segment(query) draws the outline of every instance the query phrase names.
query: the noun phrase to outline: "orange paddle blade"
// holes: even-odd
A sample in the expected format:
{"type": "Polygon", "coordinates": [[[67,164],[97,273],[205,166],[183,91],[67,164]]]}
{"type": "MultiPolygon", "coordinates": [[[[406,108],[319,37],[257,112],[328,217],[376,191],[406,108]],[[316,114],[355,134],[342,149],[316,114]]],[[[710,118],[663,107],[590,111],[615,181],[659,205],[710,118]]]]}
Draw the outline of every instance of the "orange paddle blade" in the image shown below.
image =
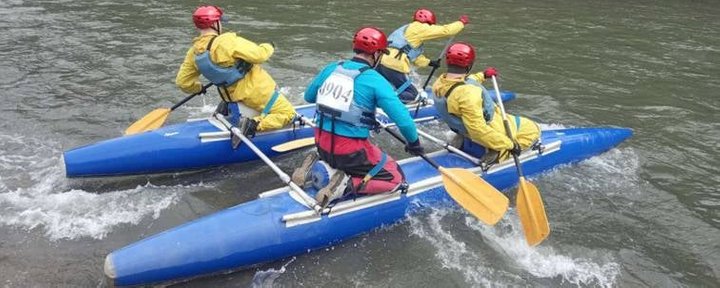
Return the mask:
{"type": "Polygon", "coordinates": [[[452,198],[461,206],[483,222],[489,225],[494,225],[501,219],[507,210],[509,205],[509,199],[494,187],[477,175],[465,169],[457,168],[449,168],[439,167],[445,188],[452,198]]]}
{"type": "Polygon", "coordinates": [[[543,202],[539,191],[534,184],[528,181],[523,177],[520,177],[516,201],[519,217],[526,237],[527,243],[531,246],[535,246],[547,238],[550,233],[550,229],[543,202]]]}
{"type": "Polygon", "coordinates": [[[298,139],[283,143],[272,147],[271,149],[276,152],[283,153],[289,151],[298,149],[314,145],[315,143],[314,137],[308,137],[306,138],[298,139]]]}
{"type": "Polygon", "coordinates": [[[162,126],[167,118],[171,110],[167,108],[159,108],[152,111],[128,127],[125,131],[125,135],[130,135],[142,132],[153,130],[158,128],[162,126]]]}

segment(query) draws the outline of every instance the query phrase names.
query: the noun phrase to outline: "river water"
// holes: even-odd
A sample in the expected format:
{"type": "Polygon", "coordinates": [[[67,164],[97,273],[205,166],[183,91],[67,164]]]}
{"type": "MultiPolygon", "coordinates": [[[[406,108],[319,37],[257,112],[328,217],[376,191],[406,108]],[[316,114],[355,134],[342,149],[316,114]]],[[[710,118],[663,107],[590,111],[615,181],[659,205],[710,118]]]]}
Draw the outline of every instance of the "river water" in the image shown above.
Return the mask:
{"type": "MultiPolygon", "coordinates": [[[[720,98],[720,1],[522,1],[365,1],[217,1],[231,19],[227,27],[254,41],[274,41],[279,49],[265,66],[296,105],[302,103],[302,90],[323,64],[350,56],[349,39],[356,28],[369,23],[389,31],[407,22],[417,6],[434,8],[441,23],[453,21],[462,13],[470,15],[472,23],[456,38],[479,46],[477,69],[491,65],[499,68],[503,88],[517,92],[519,99],[507,104],[510,112],[538,119],[546,127],[614,125],[634,128],[634,137],[614,150],[575,165],[561,167],[532,180],[543,193],[553,233],[539,248],[525,246],[514,211],[495,228],[485,227],[458,207],[436,209],[332,247],[242,271],[175,284],[179,287],[360,286],[427,287],[511,286],[652,286],[720,286],[720,98]]],[[[152,109],[171,105],[185,96],[173,85],[175,73],[195,32],[189,17],[197,1],[0,0],[0,224],[0,287],[106,287],[102,269],[106,253],[153,234],[256,197],[256,193],[282,185],[260,162],[178,174],[100,179],[69,180],[64,177],[61,156],[63,150],[120,135],[128,125],[152,109]]],[[[219,99],[214,93],[190,102],[171,115],[170,123],[207,115],[219,99]]],[[[278,164],[288,172],[303,157],[302,153],[278,158],[278,164]]],[[[400,158],[407,156],[383,134],[376,140],[400,158]]],[[[445,41],[429,42],[426,54],[435,57],[445,41]]],[[[440,136],[445,127],[435,124],[426,127],[440,136]]],[[[429,71],[419,70],[419,82],[429,71]]]]}

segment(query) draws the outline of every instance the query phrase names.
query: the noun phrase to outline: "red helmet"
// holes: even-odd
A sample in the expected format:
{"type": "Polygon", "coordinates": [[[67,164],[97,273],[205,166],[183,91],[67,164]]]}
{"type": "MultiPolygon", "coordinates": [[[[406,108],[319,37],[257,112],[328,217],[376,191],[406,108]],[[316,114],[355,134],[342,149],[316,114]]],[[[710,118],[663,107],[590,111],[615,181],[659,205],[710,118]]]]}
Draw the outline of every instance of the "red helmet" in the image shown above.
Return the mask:
{"type": "Polygon", "coordinates": [[[416,21],[433,25],[436,24],[436,17],[432,11],[428,9],[421,8],[421,9],[416,10],[414,14],[413,20],[416,21]]]}
{"type": "Polygon", "coordinates": [[[382,31],[377,28],[373,27],[365,27],[358,30],[355,34],[353,40],[353,50],[358,50],[370,54],[380,51],[385,53],[388,43],[386,35],[382,31]]]}
{"type": "Polygon", "coordinates": [[[447,65],[453,65],[465,68],[471,67],[473,65],[475,58],[475,50],[473,46],[469,44],[462,42],[456,42],[449,46],[447,52],[446,57],[446,61],[447,65]]]}
{"type": "Polygon", "coordinates": [[[219,7],[215,6],[199,6],[195,11],[192,16],[193,17],[193,21],[196,27],[200,29],[204,29],[211,28],[213,24],[222,19],[223,11],[219,7]]]}

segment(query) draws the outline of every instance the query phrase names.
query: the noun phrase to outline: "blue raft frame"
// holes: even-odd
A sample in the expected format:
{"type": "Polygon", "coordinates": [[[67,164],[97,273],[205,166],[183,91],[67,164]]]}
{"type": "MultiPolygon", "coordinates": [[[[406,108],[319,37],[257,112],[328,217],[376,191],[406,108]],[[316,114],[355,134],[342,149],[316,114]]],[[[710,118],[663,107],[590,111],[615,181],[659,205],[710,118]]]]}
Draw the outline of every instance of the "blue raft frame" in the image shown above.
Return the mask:
{"type": "MultiPolygon", "coordinates": [[[[138,285],[185,279],[204,275],[229,271],[264,262],[272,261],[326,247],[386,225],[395,223],[425,207],[453,203],[445,191],[439,173],[420,158],[410,158],[399,161],[411,187],[406,194],[398,192],[362,197],[337,203],[328,211],[320,215],[309,209],[285,187],[262,193],[258,199],[217,212],[142,240],[113,252],[105,258],[105,273],[115,286],[138,285]]],[[[616,146],[632,135],[632,130],[625,128],[572,128],[568,129],[542,131],[543,152],[526,150],[520,157],[526,175],[535,175],[559,165],[580,161],[599,154],[616,146]]],[[[446,151],[439,151],[428,155],[444,166],[464,168],[472,170],[498,189],[507,189],[517,184],[517,174],[512,161],[505,161],[495,165],[485,173],[466,159],[446,151]]]]}

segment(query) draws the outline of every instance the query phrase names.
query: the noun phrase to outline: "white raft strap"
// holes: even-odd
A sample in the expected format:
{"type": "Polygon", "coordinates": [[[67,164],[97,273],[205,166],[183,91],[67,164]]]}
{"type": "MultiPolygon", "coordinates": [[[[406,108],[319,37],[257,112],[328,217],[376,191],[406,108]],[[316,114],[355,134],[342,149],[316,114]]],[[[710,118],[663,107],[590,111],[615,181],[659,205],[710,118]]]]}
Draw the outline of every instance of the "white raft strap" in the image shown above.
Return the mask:
{"type": "MultiPolygon", "coordinates": [[[[437,187],[442,186],[442,176],[439,175],[434,177],[428,178],[409,185],[408,193],[404,196],[398,191],[394,192],[361,197],[354,200],[352,199],[341,202],[337,204],[329,210],[324,210],[329,218],[398,200],[403,197],[409,197],[423,193],[437,187]]],[[[300,212],[287,214],[281,218],[287,228],[314,222],[321,220],[321,216],[316,214],[312,209],[300,212]]],[[[491,174],[506,169],[514,167],[514,162],[511,158],[491,167],[485,174],[491,174]]],[[[557,140],[546,145],[542,155],[545,155],[559,151],[561,146],[562,141],[557,140]]],[[[521,155],[519,159],[520,163],[536,159],[539,155],[538,151],[532,150],[521,155]]],[[[482,174],[482,168],[480,166],[467,169],[476,174],[482,174]]],[[[446,154],[451,153],[446,150],[441,150],[428,154],[428,156],[446,154]]],[[[277,189],[260,194],[267,198],[266,193],[273,195],[282,194],[277,189]]],[[[400,164],[416,160],[416,158],[408,158],[397,162],[400,164]]]]}

